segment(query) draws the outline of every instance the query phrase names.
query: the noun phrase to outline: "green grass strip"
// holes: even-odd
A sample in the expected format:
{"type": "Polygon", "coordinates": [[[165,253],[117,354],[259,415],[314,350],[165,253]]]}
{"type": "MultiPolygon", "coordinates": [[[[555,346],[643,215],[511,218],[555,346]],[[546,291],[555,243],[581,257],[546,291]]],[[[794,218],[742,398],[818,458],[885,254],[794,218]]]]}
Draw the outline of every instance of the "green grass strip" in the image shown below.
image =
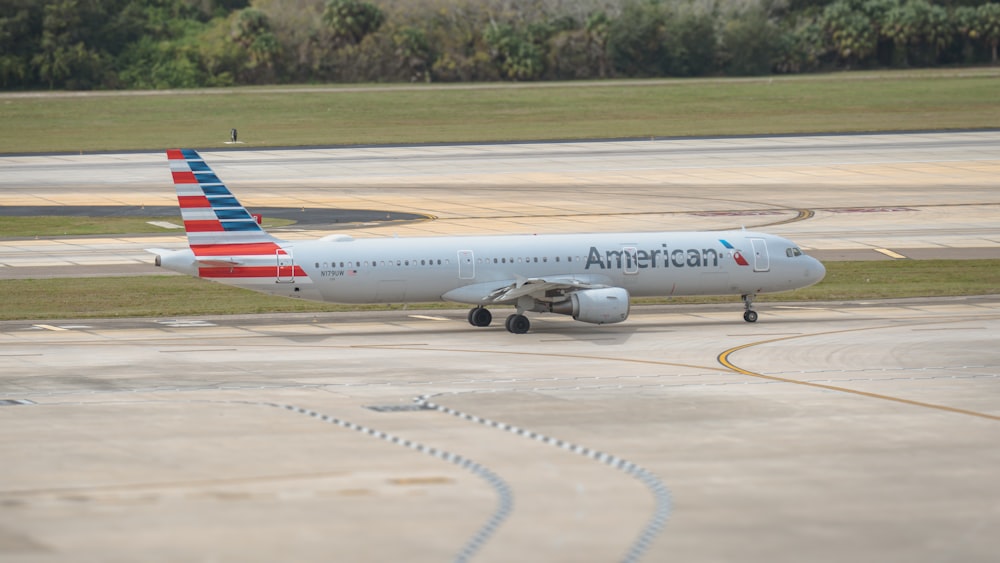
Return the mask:
{"type": "Polygon", "coordinates": [[[176,94],[112,92],[75,96],[44,96],[0,95],[1,153],[58,151],[157,150],[173,147],[222,148],[232,127],[238,128],[245,147],[527,140],[951,129],[1000,127],[1000,106],[997,102],[998,68],[976,69],[847,73],[747,79],[708,79],[426,86],[377,86],[363,91],[350,87],[248,88],[182,91],[176,94]]]}
{"type": "MultiPolygon", "coordinates": [[[[164,233],[182,236],[184,232],[183,228],[171,229],[149,223],[154,221],[165,222],[180,226],[184,224],[179,215],[174,217],[97,217],[75,216],[0,216],[0,238],[9,238],[54,237],[72,235],[114,235],[164,233]]],[[[264,228],[283,227],[296,223],[292,220],[271,218],[264,220],[264,228]]]]}
{"type": "MultiPolygon", "coordinates": [[[[0,280],[0,291],[5,297],[0,313],[0,320],[29,319],[33,320],[128,317],[161,317],[288,312],[316,312],[400,309],[398,305],[353,306],[328,304],[269,296],[189,277],[167,275],[163,276],[12,280],[0,280]]],[[[1000,260],[934,260],[920,261],[902,260],[895,261],[828,262],[826,279],[815,286],[795,291],[760,297],[759,301],[821,301],[1000,294],[1000,260]]],[[[638,303],[740,303],[737,297],[718,298],[642,299],[638,303]]],[[[462,305],[434,303],[413,305],[409,308],[454,308],[462,305]]]]}

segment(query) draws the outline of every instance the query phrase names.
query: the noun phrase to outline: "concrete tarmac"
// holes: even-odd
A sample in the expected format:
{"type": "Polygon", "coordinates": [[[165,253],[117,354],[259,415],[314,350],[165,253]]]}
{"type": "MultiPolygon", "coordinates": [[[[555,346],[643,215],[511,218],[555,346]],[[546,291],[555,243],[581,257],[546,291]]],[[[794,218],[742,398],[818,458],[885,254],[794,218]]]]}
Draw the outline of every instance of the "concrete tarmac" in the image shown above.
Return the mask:
{"type": "Polygon", "coordinates": [[[738,306],[639,307],[626,324],[596,327],[553,316],[538,316],[529,335],[469,327],[463,311],[407,311],[343,314],[0,323],[1,398],[24,403],[0,406],[0,435],[7,454],[0,470],[0,553],[5,561],[383,561],[387,560],[566,561],[993,561],[1000,545],[993,531],[1000,523],[996,470],[1000,460],[1000,365],[995,336],[1000,328],[1000,297],[890,302],[762,305],[759,324],[743,323],[738,306]]]}

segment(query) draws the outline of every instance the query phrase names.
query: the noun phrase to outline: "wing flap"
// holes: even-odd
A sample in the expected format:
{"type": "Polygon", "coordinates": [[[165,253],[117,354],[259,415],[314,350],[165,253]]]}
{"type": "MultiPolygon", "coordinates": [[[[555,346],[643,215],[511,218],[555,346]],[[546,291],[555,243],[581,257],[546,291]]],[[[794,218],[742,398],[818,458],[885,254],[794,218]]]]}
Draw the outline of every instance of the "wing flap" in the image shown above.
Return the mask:
{"type": "Polygon", "coordinates": [[[441,298],[451,301],[476,304],[495,304],[515,301],[523,296],[544,297],[548,292],[557,291],[566,293],[579,290],[610,287],[606,280],[600,279],[596,276],[580,276],[567,275],[559,276],[532,278],[518,278],[514,280],[502,280],[468,285],[450,291],[444,294],[441,298]]]}

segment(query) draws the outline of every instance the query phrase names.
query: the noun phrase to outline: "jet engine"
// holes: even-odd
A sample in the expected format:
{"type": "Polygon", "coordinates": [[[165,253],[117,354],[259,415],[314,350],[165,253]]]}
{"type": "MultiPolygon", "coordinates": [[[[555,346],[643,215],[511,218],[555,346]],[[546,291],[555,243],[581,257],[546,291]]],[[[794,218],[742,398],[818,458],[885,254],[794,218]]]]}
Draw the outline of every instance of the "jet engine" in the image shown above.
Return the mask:
{"type": "Polygon", "coordinates": [[[569,298],[563,301],[551,304],[550,312],[572,316],[576,320],[596,324],[608,324],[621,322],[627,319],[630,310],[629,293],[623,288],[606,288],[582,290],[570,293],[569,298]]]}

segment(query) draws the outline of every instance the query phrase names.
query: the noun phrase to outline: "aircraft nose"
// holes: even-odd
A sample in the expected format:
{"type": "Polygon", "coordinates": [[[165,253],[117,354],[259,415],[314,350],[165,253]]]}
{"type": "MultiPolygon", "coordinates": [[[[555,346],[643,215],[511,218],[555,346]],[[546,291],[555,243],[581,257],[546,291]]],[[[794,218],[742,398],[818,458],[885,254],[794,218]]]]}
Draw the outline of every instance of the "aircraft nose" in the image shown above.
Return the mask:
{"type": "Polygon", "coordinates": [[[811,285],[817,283],[824,279],[826,272],[825,266],[820,261],[810,257],[811,262],[807,275],[811,281],[811,285]]]}

